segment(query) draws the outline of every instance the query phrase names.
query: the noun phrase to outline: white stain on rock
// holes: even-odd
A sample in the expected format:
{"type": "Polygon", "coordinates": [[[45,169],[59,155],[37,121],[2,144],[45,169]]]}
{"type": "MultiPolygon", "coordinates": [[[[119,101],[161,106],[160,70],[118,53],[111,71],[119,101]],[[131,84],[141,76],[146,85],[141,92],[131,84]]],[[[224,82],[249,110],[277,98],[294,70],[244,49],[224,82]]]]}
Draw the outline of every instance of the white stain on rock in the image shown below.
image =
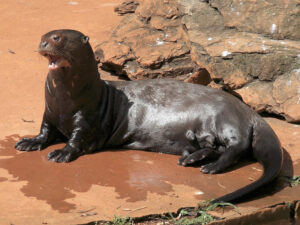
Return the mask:
{"type": "Polygon", "coordinates": [[[267,49],[268,48],[264,45],[261,46],[263,51],[266,51],[267,49]]]}
{"type": "Polygon", "coordinates": [[[270,30],[271,33],[274,33],[276,31],[277,27],[277,25],[276,24],[272,24],[270,30]]]}
{"type": "Polygon", "coordinates": [[[160,38],[157,38],[156,42],[156,46],[157,44],[159,46],[164,44],[164,41],[159,39],[160,38]]]}
{"type": "Polygon", "coordinates": [[[225,57],[231,54],[232,53],[228,51],[224,51],[221,53],[222,57],[225,57]]]}
{"type": "Polygon", "coordinates": [[[300,68],[299,69],[295,69],[291,71],[294,73],[300,73],[300,68]]]}
{"type": "Polygon", "coordinates": [[[235,42],[229,41],[227,42],[233,46],[237,45],[236,44],[235,42]]]}

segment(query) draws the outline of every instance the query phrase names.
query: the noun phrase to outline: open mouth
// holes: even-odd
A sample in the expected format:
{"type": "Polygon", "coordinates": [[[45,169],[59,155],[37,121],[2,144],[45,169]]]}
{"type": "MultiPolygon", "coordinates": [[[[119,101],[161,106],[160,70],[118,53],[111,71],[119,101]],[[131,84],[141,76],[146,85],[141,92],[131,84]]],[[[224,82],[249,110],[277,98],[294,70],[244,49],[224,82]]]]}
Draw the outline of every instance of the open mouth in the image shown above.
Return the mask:
{"type": "Polygon", "coordinates": [[[62,57],[54,55],[48,54],[44,54],[44,56],[48,58],[49,62],[48,68],[50,69],[48,70],[54,70],[58,69],[60,64],[61,58],[62,57]]]}
{"type": "Polygon", "coordinates": [[[70,67],[70,66],[69,62],[62,57],[60,56],[48,53],[43,53],[45,54],[41,54],[45,57],[48,58],[49,62],[48,66],[49,70],[57,70],[58,68],[65,67],[70,67]]]}

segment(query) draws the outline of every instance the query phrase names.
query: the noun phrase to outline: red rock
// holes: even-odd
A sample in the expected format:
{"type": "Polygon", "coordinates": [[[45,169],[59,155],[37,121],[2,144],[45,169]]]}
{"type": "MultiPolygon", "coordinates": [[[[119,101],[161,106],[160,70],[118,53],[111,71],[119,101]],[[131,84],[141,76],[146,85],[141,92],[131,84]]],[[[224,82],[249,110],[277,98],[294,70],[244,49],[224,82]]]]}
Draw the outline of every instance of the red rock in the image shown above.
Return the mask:
{"type": "Polygon", "coordinates": [[[95,53],[96,57],[100,60],[102,69],[110,70],[120,75],[124,74],[131,79],[139,79],[150,78],[169,77],[181,80],[185,80],[198,71],[198,67],[191,59],[189,53],[190,49],[185,37],[186,33],[182,27],[180,17],[182,14],[179,9],[176,1],[141,1],[139,6],[136,10],[135,14],[126,14],[123,20],[113,33],[110,40],[97,46],[95,53]]]}
{"type": "Polygon", "coordinates": [[[238,90],[236,90],[242,97],[243,101],[249,105],[255,110],[258,112],[262,112],[264,111],[271,112],[271,107],[269,106],[276,105],[276,103],[272,97],[272,83],[270,82],[263,82],[255,81],[257,82],[253,82],[246,86],[238,90]]]}
{"type": "MultiPolygon", "coordinates": [[[[210,222],[212,223],[209,224],[214,225],[229,225],[250,224],[255,224],[259,225],[270,224],[277,224],[281,225],[285,224],[289,224],[290,220],[290,210],[288,205],[281,204],[283,205],[278,205],[273,207],[261,209],[255,212],[243,215],[237,215],[233,216],[231,215],[224,220],[210,222]]],[[[225,213],[221,213],[211,212],[211,214],[215,216],[220,218],[225,213]]],[[[232,215],[232,211],[230,211],[231,213],[232,215]]]]}
{"type": "Polygon", "coordinates": [[[138,1],[134,0],[127,0],[125,1],[120,5],[114,8],[114,11],[118,13],[119,15],[123,15],[128,13],[132,13],[135,12],[136,9],[139,4],[138,1]]]}
{"type": "Polygon", "coordinates": [[[134,57],[130,51],[129,47],[120,43],[114,42],[104,42],[99,45],[98,44],[98,49],[96,53],[97,56],[97,60],[101,61],[100,62],[100,63],[105,62],[105,64],[111,68],[114,68],[114,72],[121,75],[122,73],[122,65],[128,60],[129,60],[134,57]]]}
{"type": "Polygon", "coordinates": [[[289,39],[300,40],[300,21],[299,17],[300,13],[299,1],[297,0],[284,1],[280,0],[262,1],[233,1],[225,0],[221,1],[217,0],[211,0],[210,3],[222,16],[225,24],[225,26],[238,29],[240,31],[247,31],[247,32],[263,34],[271,37],[275,39],[289,39]]]}
{"type": "Polygon", "coordinates": [[[280,109],[280,113],[285,117],[287,121],[291,122],[296,121],[300,121],[300,69],[296,69],[291,71],[291,73],[278,77],[273,84],[273,97],[278,105],[280,109]]]}
{"type": "Polygon", "coordinates": [[[295,218],[298,223],[300,222],[300,201],[298,201],[295,208],[295,218]]]}

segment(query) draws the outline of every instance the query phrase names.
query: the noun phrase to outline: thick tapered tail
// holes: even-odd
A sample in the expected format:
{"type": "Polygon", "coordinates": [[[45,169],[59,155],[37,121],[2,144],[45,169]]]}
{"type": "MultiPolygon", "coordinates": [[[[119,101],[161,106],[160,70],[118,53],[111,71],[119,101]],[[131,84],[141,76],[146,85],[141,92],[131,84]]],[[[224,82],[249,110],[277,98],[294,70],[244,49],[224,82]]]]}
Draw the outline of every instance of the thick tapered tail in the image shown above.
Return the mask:
{"type": "Polygon", "coordinates": [[[281,146],[279,141],[276,135],[269,125],[262,119],[257,119],[257,121],[253,127],[253,138],[252,145],[254,158],[263,165],[264,171],[262,176],[256,181],[238,190],[223,196],[214,200],[213,203],[218,202],[232,202],[252,192],[258,188],[268,183],[277,177],[281,169],[283,160],[283,155],[281,146]]]}

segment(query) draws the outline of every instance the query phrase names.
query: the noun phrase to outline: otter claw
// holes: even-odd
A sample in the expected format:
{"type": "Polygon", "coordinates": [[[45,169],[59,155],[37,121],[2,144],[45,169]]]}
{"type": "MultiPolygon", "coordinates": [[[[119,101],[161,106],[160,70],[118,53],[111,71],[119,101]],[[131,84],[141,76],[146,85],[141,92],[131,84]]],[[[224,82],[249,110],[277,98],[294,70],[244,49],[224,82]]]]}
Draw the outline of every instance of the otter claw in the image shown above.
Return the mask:
{"type": "Polygon", "coordinates": [[[40,139],[32,138],[23,138],[15,144],[15,149],[22,151],[29,151],[40,150],[44,148],[44,144],[40,139]]]}
{"type": "Polygon", "coordinates": [[[207,164],[201,167],[200,170],[202,173],[209,174],[214,174],[218,172],[217,169],[217,164],[215,163],[210,163],[208,164],[207,164]]]}
{"type": "Polygon", "coordinates": [[[49,161],[61,163],[64,163],[72,161],[77,158],[81,155],[79,151],[70,147],[66,146],[66,147],[60,150],[55,150],[49,153],[48,153],[47,157],[49,161]]]}

